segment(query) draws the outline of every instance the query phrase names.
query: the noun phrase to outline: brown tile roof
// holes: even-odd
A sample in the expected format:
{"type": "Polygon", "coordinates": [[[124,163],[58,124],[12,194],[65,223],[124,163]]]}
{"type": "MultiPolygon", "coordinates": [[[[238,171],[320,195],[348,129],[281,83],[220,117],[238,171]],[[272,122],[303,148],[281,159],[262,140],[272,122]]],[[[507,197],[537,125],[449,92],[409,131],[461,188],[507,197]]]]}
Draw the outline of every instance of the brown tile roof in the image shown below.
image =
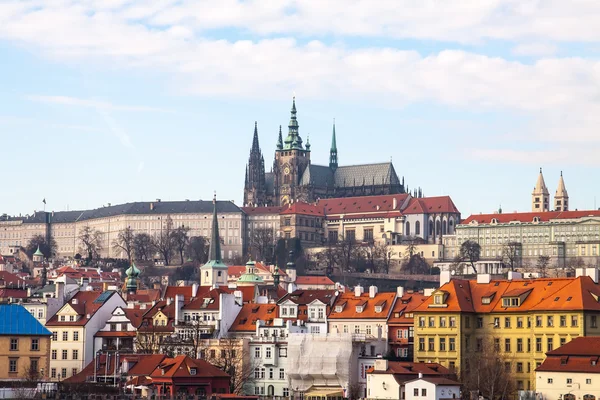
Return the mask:
{"type": "Polygon", "coordinates": [[[134,337],[136,336],[136,332],[134,331],[99,331],[93,336],[98,337],[134,337]]]}
{"type": "Polygon", "coordinates": [[[162,379],[166,378],[183,377],[197,378],[200,377],[229,377],[228,374],[204,360],[198,359],[193,359],[186,355],[180,355],[173,358],[164,358],[150,375],[150,377],[154,380],[158,378],[162,379]],[[190,372],[190,368],[196,368],[196,374],[191,376],[190,372]]]}
{"type": "Polygon", "coordinates": [[[377,293],[374,298],[370,298],[368,293],[363,293],[360,297],[356,297],[353,292],[348,292],[339,295],[336,300],[328,317],[330,319],[387,319],[396,299],[396,292],[385,292],[377,293]],[[375,309],[376,304],[385,299],[385,306],[383,307],[381,312],[376,312],[375,309]],[[345,304],[341,312],[336,312],[335,307],[339,304],[345,304]],[[362,313],[356,312],[356,306],[364,304],[362,313]]]}
{"type": "Polygon", "coordinates": [[[135,354],[131,355],[127,355],[122,357],[129,362],[134,362],[135,364],[129,369],[128,374],[130,376],[146,376],[151,374],[156,368],[166,357],[165,355],[161,354],[135,354]]]}
{"type": "MultiPolygon", "coordinates": [[[[105,354],[101,354],[98,359],[94,358],[86,367],[77,374],[66,379],[65,382],[72,383],[80,383],[85,382],[87,377],[94,375],[94,372],[101,376],[107,375],[108,376],[114,375],[115,361],[116,357],[112,353],[110,357],[105,354]],[[96,365],[98,367],[95,372],[96,365]]],[[[145,375],[149,375],[165,357],[165,355],[139,354],[120,354],[120,362],[128,361],[136,364],[128,370],[128,376],[145,375]]]]}
{"type": "Polygon", "coordinates": [[[89,320],[88,316],[92,317],[95,313],[105,302],[96,301],[102,296],[107,298],[104,301],[113,296],[118,295],[115,291],[108,295],[107,292],[89,291],[80,291],[73,296],[61,309],[61,310],[68,305],[76,311],[79,316],[78,321],[59,321],[59,313],[55,314],[51,319],[46,322],[46,326],[81,326],[86,325],[89,320]]]}
{"type": "MultiPolygon", "coordinates": [[[[189,300],[192,296],[192,286],[167,286],[165,290],[164,298],[170,298],[174,299],[178,295],[183,295],[185,301],[189,300]]],[[[208,290],[211,289],[208,287],[204,287],[208,290]]],[[[200,288],[198,290],[200,293],[200,288]]]]}
{"type": "Polygon", "coordinates": [[[288,293],[279,299],[278,304],[289,300],[298,305],[307,305],[311,303],[316,300],[320,300],[324,304],[330,305],[335,298],[335,290],[325,289],[321,289],[305,290],[299,289],[291,293],[288,293]]]}
{"type": "Polygon", "coordinates": [[[475,280],[452,280],[439,289],[447,292],[446,307],[440,308],[434,306],[434,296],[433,295],[414,311],[416,312],[455,312],[459,311],[483,313],[496,312],[519,312],[536,310],[540,311],[577,310],[589,310],[600,311],[600,304],[598,300],[600,296],[600,286],[587,276],[573,278],[552,278],[505,280],[494,280],[487,284],[479,283],[475,280]],[[522,301],[520,307],[503,307],[502,297],[521,296],[522,301]],[[497,293],[488,304],[482,304],[482,298],[490,295],[490,291],[497,293]]]}
{"type": "Polygon", "coordinates": [[[452,375],[451,371],[447,368],[437,363],[412,362],[392,361],[388,361],[388,367],[386,371],[379,371],[372,368],[366,372],[370,374],[390,374],[406,376],[407,379],[412,379],[416,377],[421,373],[425,376],[447,376],[452,375]]]}
{"type": "Polygon", "coordinates": [[[441,196],[437,197],[412,198],[407,206],[402,211],[403,214],[414,214],[445,213],[460,213],[450,197],[448,196],[441,196]]]}
{"type": "Polygon", "coordinates": [[[250,303],[242,305],[243,306],[230,329],[231,332],[252,332],[256,331],[256,322],[259,320],[265,321],[267,326],[273,323],[273,319],[278,317],[278,307],[274,304],[261,304],[250,303]]]}

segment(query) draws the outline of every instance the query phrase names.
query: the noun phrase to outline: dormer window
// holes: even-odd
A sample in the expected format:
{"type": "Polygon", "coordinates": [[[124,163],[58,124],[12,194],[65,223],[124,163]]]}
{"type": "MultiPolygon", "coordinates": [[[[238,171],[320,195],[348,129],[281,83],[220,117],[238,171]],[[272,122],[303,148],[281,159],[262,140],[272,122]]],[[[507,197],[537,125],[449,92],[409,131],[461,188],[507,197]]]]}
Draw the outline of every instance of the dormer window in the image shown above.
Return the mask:
{"type": "Polygon", "coordinates": [[[376,307],[375,305],[375,312],[377,313],[381,313],[383,308],[381,305],[377,305],[376,307]]]}
{"type": "Polygon", "coordinates": [[[65,322],[65,317],[66,316],[62,315],[60,317],[60,322],[65,322]]]}
{"type": "Polygon", "coordinates": [[[362,313],[364,308],[364,306],[363,305],[360,305],[356,306],[356,312],[358,313],[362,313]]]}
{"type": "Polygon", "coordinates": [[[434,296],[434,303],[435,305],[439,305],[443,304],[443,295],[439,294],[434,296]]]}
{"type": "Polygon", "coordinates": [[[197,369],[195,368],[190,368],[190,375],[196,375],[197,373],[197,369]]]}
{"type": "Polygon", "coordinates": [[[497,224],[498,222],[499,221],[495,218],[492,218],[491,223],[493,224],[497,224]]]}
{"type": "Polygon", "coordinates": [[[520,305],[520,298],[518,297],[506,297],[502,299],[503,308],[504,307],[519,307],[520,305]]]}

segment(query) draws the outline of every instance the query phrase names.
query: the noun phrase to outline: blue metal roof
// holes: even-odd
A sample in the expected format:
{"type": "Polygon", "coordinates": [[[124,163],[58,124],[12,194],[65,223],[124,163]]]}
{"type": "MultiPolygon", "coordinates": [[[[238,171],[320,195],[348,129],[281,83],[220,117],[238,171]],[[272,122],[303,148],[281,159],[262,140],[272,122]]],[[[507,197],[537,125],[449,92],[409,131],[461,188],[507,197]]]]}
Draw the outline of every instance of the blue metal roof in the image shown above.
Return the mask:
{"type": "Polygon", "coordinates": [[[0,306],[0,335],[51,335],[51,332],[47,329],[21,305],[17,304],[4,304],[0,306]]]}
{"type": "Polygon", "coordinates": [[[105,291],[97,297],[94,301],[94,303],[103,303],[114,293],[116,292],[112,291],[105,291]]]}

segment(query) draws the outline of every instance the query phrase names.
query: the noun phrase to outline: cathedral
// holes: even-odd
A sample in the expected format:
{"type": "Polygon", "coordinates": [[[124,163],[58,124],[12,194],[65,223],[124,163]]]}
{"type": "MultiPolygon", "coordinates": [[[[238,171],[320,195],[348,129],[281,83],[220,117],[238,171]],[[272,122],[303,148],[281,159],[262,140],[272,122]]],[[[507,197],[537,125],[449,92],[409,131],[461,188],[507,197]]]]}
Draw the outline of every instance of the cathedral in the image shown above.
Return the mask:
{"type": "MultiPolygon", "coordinates": [[[[243,202],[245,206],[282,206],[296,201],[313,202],[321,198],[361,196],[405,193],[404,179],[400,180],[397,175],[392,162],[344,166],[338,166],[338,153],[334,123],[328,165],[311,164],[311,148],[308,138],[304,144],[299,132],[296,106],[294,97],[287,136],[283,139],[282,130],[280,125],[273,164],[270,172],[265,172],[265,164],[258,137],[258,129],[255,123],[252,145],[246,171],[243,202]]],[[[415,191],[415,197],[422,197],[421,191],[415,191]]]]}

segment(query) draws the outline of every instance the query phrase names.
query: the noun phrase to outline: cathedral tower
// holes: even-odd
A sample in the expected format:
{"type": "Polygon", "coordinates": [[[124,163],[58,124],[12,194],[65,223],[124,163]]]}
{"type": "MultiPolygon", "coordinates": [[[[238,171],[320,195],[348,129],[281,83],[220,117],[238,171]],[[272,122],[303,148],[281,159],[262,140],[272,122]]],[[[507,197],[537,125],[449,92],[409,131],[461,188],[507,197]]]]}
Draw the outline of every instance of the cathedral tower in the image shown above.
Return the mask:
{"type": "Polygon", "coordinates": [[[251,205],[264,206],[267,202],[265,178],[265,172],[264,159],[259,144],[257,128],[257,123],[255,122],[254,134],[248,163],[246,169],[246,174],[244,190],[244,197],[243,201],[244,205],[251,205]]]}
{"type": "Polygon", "coordinates": [[[561,171],[559,180],[556,192],[554,198],[554,207],[555,211],[569,211],[569,197],[564,183],[562,171],[561,171]]]}
{"type": "Polygon", "coordinates": [[[296,115],[297,114],[295,100],[294,96],[291,112],[291,116],[288,128],[288,134],[282,144],[281,128],[278,140],[273,171],[276,191],[274,200],[275,204],[280,205],[288,204],[299,198],[301,194],[299,190],[300,180],[304,171],[310,163],[310,148],[308,145],[304,148],[302,139],[299,134],[299,126],[296,115]]]}
{"type": "Polygon", "coordinates": [[[334,171],[338,168],[337,147],[336,142],[335,121],[334,120],[333,128],[332,139],[330,151],[329,167],[334,171]]]}
{"type": "Polygon", "coordinates": [[[546,186],[541,167],[540,170],[537,181],[532,194],[532,211],[549,211],[549,192],[546,186]]]}

